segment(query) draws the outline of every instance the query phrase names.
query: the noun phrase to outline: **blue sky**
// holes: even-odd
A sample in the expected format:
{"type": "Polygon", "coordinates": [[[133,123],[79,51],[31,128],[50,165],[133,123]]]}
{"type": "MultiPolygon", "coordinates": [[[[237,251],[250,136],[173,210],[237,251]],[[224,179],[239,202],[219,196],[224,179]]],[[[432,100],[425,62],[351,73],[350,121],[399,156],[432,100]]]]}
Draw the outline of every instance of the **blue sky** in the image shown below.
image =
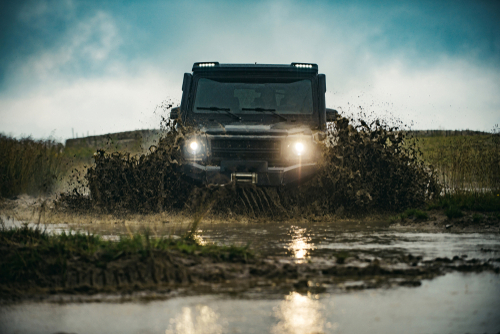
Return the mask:
{"type": "Polygon", "coordinates": [[[182,73],[188,72],[195,61],[280,63],[315,62],[327,77],[327,105],[348,114],[362,110],[385,118],[401,120],[417,129],[470,129],[490,131],[500,119],[500,2],[462,1],[181,1],[108,1],[38,0],[1,3],[0,15],[0,132],[16,136],[31,135],[36,138],[54,137],[60,139],[72,137],[72,128],[79,136],[157,127],[160,120],[154,108],[166,99],[180,100],[182,73]]]}

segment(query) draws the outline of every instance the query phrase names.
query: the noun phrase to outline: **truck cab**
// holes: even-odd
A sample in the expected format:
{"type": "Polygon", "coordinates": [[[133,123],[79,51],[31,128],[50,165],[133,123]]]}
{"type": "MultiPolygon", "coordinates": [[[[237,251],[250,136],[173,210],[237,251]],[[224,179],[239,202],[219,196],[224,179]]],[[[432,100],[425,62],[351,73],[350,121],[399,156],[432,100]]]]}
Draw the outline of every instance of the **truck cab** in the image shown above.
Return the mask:
{"type": "Polygon", "coordinates": [[[183,165],[183,173],[192,180],[205,184],[225,185],[231,183],[249,183],[258,186],[280,186],[304,182],[315,174],[318,168],[317,162],[320,156],[318,146],[325,137],[326,122],[336,118],[336,111],[325,108],[326,77],[319,73],[317,64],[301,63],[293,63],[289,65],[245,64],[220,64],[216,62],[198,62],[193,65],[192,73],[185,73],[182,87],[183,93],[180,107],[172,109],[170,118],[182,120],[184,125],[194,128],[193,132],[187,137],[181,150],[186,161],[183,165]]]}

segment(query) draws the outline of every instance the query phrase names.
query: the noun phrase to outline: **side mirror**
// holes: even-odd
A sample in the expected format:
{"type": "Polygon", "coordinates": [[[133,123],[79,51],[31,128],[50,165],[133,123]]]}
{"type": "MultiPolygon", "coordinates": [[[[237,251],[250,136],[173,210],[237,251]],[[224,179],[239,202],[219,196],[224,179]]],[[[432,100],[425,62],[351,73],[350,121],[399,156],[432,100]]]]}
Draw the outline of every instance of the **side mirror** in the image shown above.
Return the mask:
{"type": "Polygon", "coordinates": [[[170,119],[174,120],[179,118],[180,112],[180,107],[175,107],[171,109],[170,114],[170,119]]]}
{"type": "Polygon", "coordinates": [[[326,103],[325,99],[326,87],[326,76],[323,74],[319,74],[318,77],[319,102],[318,107],[319,115],[319,119],[321,126],[319,127],[323,130],[326,125],[327,120],[326,117],[325,113],[326,103]]]}
{"type": "Polygon", "coordinates": [[[338,111],[334,109],[326,108],[326,121],[328,122],[332,122],[336,120],[338,116],[338,111]]]}
{"type": "MultiPolygon", "coordinates": [[[[185,73],[184,75],[182,87],[182,91],[183,91],[180,105],[182,112],[182,121],[185,122],[188,113],[187,110],[189,110],[189,105],[188,107],[191,89],[192,81],[193,77],[191,73],[185,73]]],[[[181,114],[180,111],[179,114],[181,114]]]]}

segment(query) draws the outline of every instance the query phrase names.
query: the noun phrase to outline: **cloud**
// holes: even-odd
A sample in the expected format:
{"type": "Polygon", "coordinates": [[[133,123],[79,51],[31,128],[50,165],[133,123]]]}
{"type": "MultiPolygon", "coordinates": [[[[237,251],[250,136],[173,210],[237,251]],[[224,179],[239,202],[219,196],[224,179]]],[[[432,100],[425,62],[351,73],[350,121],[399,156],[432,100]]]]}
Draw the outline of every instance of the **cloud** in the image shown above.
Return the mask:
{"type": "Polygon", "coordinates": [[[18,13],[17,18],[22,23],[33,28],[44,30],[51,26],[54,20],[62,20],[67,21],[75,17],[75,5],[73,0],[31,0],[23,2],[21,8],[18,13]]]}
{"type": "Polygon", "coordinates": [[[9,80],[10,88],[20,87],[24,90],[44,85],[48,82],[53,83],[57,81],[66,84],[68,79],[77,79],[93,74],[105,75],[115,70],[117,64],[111,56],[118,51],[121,41],[118,30],[111,16],[103,12],[98,12],[93,16],[81,21],[76,24],[63,35],[56,47],[49,48],[12,63],[9,67],[6,76],[9,80]]]}
{"type": "Polygon", "coordinates": [[[480,6],[443,4],[436,5],[431,2],[384,2],[375,4],[367,1],[345,2],[314,1],[305,3],[289,0],[245,2],[211,1],[117,3],[62,1],[28,2],[18,14],[18,49],[3,48],[0,61],[7,59],[3,78],[4,86],[0,91],[0,117],[8,121],[0,123],[0,131],[45,136],[55,129],[58,136],[71,137],[71,129],[101,133],[134,129],[142,121],[153,127],[158,124],[152,115],[155,106],[168,97],[179,97],[183,72],[189,72],[194,61],[214,61],[236,63],[288,63],[299,61],[318,63],[321,72],[327,75],[328,105],[350,112],[360,106],[379,115],[392,115],[421,128],[467,128],[489,130],[494,123],[499,122],[500,34],[496,33],[494,15],[480,6]]]}
{"type": "Polygon", "coordinates": [[[62,139],[71,138],[73,129],[78,134],[101,134],[147,128],[159,128],[161,115],[152,113],[158,104],[167,98],[171,98],[175,101],[180,101],[180,88],[152,68],[143,68],[140,75],[127,75],[99,78],[80,79],[63,88],[59,87],[48,94],[44,91],[36,90],[19,98],[0,98],[0,109],[2,113],[2,124],[0,131],[17,135],[27,135],[31,134],[38,138],[48,137],[55,129],[55,137],[62,139]]]}
{"type": "Polygon", "coordinates": [[[374,70],[370,83],[355,89],[343,90],[334,94],[327,93],[327,104],[333,107],[339,107],[344,110],[346,114],[356,113],[360,105],[366,112],[373,112],[377,115],[389,118],[394,117],[403,121],[407,124],[414,124],[413,129],[471,129],[487,131],[491,131],[495,124],[500,124],[500,97],[497,93],[500,89],[500,70],[467,62],[461,59],[451,59],[447,57],[443,57],[432,66],[424,69],[415,69],[410,64],[401,62],[389,63],[374,70]]]}
{"type": "MultiPolygon", "coordinates": [[[[130,64],[123,61],[120,50],[123,40],[115,19],[106,12],[98,11],[93,14],[77,20],[62,34],[54,45],[43,49],[29,56],[10,63],[7,73],[8,88],[0,92],[0,115],[2,119],[0,131],[16,135],[32,135],[37,138],[46,137],[55,132],[55,137],[63,140],[72,136],[72,127],[77,134],[100,134],[142,128],[154,128],[159,126],[159,116],[153,114],[156,105],[168,97],[176,99],[180,92],[180,85],[173,86],[167,77],[156,68],[145,63],[130,64]]],[[[44,2],[29,11],[23,11],[22,18],[27,20],[42,21],[44,17],[52,15],[44,2]]]]}

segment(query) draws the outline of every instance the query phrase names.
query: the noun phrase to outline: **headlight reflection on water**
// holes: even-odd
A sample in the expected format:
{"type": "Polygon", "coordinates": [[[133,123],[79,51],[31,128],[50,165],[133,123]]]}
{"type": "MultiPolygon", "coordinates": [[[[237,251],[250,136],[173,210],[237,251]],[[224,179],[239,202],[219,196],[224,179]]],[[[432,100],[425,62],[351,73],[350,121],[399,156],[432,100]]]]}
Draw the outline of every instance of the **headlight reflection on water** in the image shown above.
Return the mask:
{"type": "MultiPolygon", "coordinates": [[[[276,318],[280,321],[272,328],[271,333],[276,334],[323,333],[325,325],[325,319],[323,315],[324,306],[319,301],[292,291],[278,306],[273,308],[276,318]]],[[[331,324],[327,322],[326,327],[331,329],[331,324]]]]}
{"type": "Polygon", "coordinates": [[[218,314],[208,306],[204,305],[198,305],[193,309],[189,307],[183,307],[181,313],[174,318],[170,319],[170,325],[164,334],[218,334],[223,332],[223,326],[219,320],[219,314],[218,314]]]}
{"type": "Polygon", "coordinates": [[[314,245],[310,243],[310,237],[305,235],[306,231],[305,228],[292,227],[290,232],[292,239],[288,245],[288,249],[292,256],[296,259],[301,260],[307,258],[309,255],[309,251],[315,249],[314,245]]]}

